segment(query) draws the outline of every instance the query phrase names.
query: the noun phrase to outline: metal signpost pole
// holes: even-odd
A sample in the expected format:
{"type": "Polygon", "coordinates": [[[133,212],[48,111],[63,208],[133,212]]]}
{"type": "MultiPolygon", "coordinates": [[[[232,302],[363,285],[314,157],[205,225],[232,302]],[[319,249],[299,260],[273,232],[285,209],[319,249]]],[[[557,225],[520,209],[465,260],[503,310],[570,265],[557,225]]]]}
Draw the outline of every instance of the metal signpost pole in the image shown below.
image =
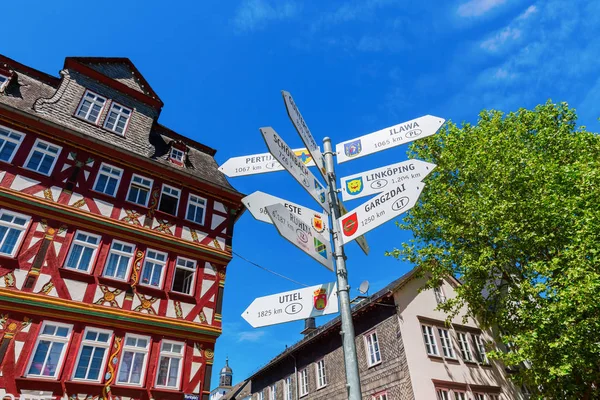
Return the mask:
{"type": "Polygon", "coordinates": [[[330,139],[327,137],[323,139],[324,149],[325,166],[327,175],[330,198],[331,218],[334,246],[333,246],[336,269],[338,292],[339,308],[341,319],[341,331],[347,383],[348,397],[349,400],[362,400],[359,371],[355,342],[355,335],[350,304],[348,278],[345,262],[345,256],[341,239],[340,227],[338,221],[340,217],[340,211],[334,167],[332,146],[330,139]]]}

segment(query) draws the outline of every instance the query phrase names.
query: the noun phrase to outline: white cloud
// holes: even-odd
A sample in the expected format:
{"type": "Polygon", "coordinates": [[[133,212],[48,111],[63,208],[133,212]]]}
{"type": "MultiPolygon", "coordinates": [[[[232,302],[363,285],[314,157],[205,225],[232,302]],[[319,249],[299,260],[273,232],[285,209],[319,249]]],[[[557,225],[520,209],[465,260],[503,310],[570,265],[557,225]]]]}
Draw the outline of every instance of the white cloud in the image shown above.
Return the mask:
{"type": "Polygon", "coordinates": [[[507,0],[471,0],[467,2],[460,5],[457,10],[458,15],[462,17],[478,17],[483,15],[493,9],[505,3],[507,0]]]}
{"type": "Polygon", "coordinates": [[[521,19],[525,19],[529,18],[532,14],[535,14],[538,10],[536,6],[535,5],[531,5],[517,18],[521,19]]]}
{"type": "Polygon", "coordinates": [[[515,28],[509,26],[496,33],[494,36],[482,42],[481,45],[482,48],[491,52],[495,52],[505,43],[510,40],[515,40],[521,37],[522,33],[521,29],[515,28]]]}
{"type": "Polygon", "coordinates": [[[298,14],[299,10],[299,6],[292,0],[277,1],[272,4],[267,0],[244,0],[242,4],[238,9],[233,19],[233,23],[239,31],[251,31],[264,28],[266,24],[270,22],[292,18],[298,14]]]}
{"type": "Polygon", "coordinates": [[[261,340],[265,335],[267,331],[261,330],[256,330],[252,331],[246,331],[238,332],[237,335],[237,342],[257,342],[261,340]]]}

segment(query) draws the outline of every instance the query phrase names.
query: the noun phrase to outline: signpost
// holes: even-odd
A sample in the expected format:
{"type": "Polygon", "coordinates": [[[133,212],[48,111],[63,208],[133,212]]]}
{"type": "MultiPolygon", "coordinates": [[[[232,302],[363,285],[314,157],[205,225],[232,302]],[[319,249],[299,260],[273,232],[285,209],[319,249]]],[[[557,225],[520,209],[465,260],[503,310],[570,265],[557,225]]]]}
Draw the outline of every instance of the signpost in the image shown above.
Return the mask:
{"type": "Polygon", "coordinates": [[[327,199],[326,190],[323,186],[309,170],[306,166],[294,153],[278,134],[270,127],[265,127],[260,129],[269,151],[281,164],[327,212],[331,209],[327,199]]]}
{"type": "Polygon", "coordinates": [[[341,163],[387,149],[435,134],[443,124],[446,121],[442,118],[428,115],[422,117],[386,128],[336,145],[337,162],[341,163]]]}
{"type": "Polygon", "coordinates": [[[242,202],[253,216],[257,220],[271,224],[273,224],[266,210],[266,206],[277,204],[283,204],[289,211],[294,213],[310,225],[315,226],[319,233],[323,233],[328,225],[328,219],[327,215],[297,204],[269,194],[257,191],[241,199],[242,202]]]}
{"type": "MultiPolygon", "coordinates": [[[[218,169],[228,177],[236,177],[284,170],[283,166],[269,153],[262,153],[260,154],[256,154],[230,158],[223,164],[218,169]]],[[[306,148],[292,150],[297,157],[308,167],[314,166],[315,164],[310,154],[306,148]]]]}
{"type": "Polygon", "coordinates": [[[344,215],[340,221],[341,233],[342,231],[341,239],[343,244],[347,243],[414,207],[424,187],[422,182],[407,183],[396,184],[391,187],[385,192],[364,203],[358,207],[344,215]]]}
{"type": "Polygon", "coordinates": [[[312,135],[301,114],[290,93],[286,91],[282,91],[284,101],[288,115],[311,155],[323,178],[325,178],[325,166],[323,156],[317,143],[312,135]]]}
{"type": "Polygon", "coordinates": [[[323,229],[320,233],[316,227],[310,223],[306,223],[304,219],[299,217],[282,204],[276,204],[265,207],[267,212],[280,235],[330,270],[334,271],[331,249],[331,244],[329,238],[321,234],[324,229],[323,225],[319,226],[323,229]]]}
{"type": "Polygon", "coordinates": [[[241,315],[252,327],[256,328],[331,314],[337,313],[338,309],[337,288],[335,283],[328,283],[304,288],[257,298],[253,301],[241,315]]]}
{"type": "Polygon", "coordinates": [[[409,160],[387,166],[367,171],[346,177],[340,177],[342,193],[342,197],[345,201],[359,198],[380,193],[392,186],[399,183],[410,182],[421,182],[436,166],[435,164],[426,162],[419,160],[409,160]]]}

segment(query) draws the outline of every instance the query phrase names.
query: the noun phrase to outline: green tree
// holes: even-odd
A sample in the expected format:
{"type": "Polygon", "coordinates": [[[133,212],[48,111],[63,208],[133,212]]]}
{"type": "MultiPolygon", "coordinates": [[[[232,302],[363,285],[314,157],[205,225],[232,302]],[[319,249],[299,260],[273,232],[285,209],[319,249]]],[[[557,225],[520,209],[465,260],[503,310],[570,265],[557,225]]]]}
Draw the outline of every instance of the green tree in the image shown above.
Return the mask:
{"type": "Polygon", "coordinates": [[[414,240],[388,253],[419,265],[431,276],[428,286],[432,287],[444,276],[450,274],[459,278],[463,284],[457,288],[458,296],[440,307],[454,315],[463,304],[484,327],[498,328],[503,342],[510,345],[509,352],[494,352],[506,365],[516,367],[515,381],[526,384],[532,391],[543,391],[537,398],[571,399],[600,398],[600,136],[576,127],[576,113],[566,105],[548,102],[531,110],[521,109],[515,113],[504,114],[498,111],[482,111],[476,125],[464,124],[461,128],[449,121],[437,135],[412,143],[408,156],[432,162],[438,166],[425,181],[426,185],[418,205],[408,213],[399,227],[413,231],[414,240]]]}

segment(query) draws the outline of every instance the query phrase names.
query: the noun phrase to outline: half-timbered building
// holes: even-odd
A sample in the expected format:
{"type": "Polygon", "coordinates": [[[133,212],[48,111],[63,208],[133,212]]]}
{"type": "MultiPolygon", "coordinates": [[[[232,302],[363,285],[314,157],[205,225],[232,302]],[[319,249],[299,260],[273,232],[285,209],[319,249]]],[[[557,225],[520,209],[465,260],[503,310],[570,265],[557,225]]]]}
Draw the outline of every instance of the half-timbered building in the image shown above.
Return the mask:
{"type": "Polygon", "coordinates": [[[52,76],[0,55],[0,396],[26,394],[80,398],[183,399],[184,394],[199,394],[201,399],[208,399],[215,341],[221,332],[221,305],[227,265],[231,258],[231,244],[234,223],[242,211],[241,194],[234,190],[216,167],[215,150],[171,130],[157,122],[164,104],[128,58],[67,57],[59,76],[52,76]]]}

